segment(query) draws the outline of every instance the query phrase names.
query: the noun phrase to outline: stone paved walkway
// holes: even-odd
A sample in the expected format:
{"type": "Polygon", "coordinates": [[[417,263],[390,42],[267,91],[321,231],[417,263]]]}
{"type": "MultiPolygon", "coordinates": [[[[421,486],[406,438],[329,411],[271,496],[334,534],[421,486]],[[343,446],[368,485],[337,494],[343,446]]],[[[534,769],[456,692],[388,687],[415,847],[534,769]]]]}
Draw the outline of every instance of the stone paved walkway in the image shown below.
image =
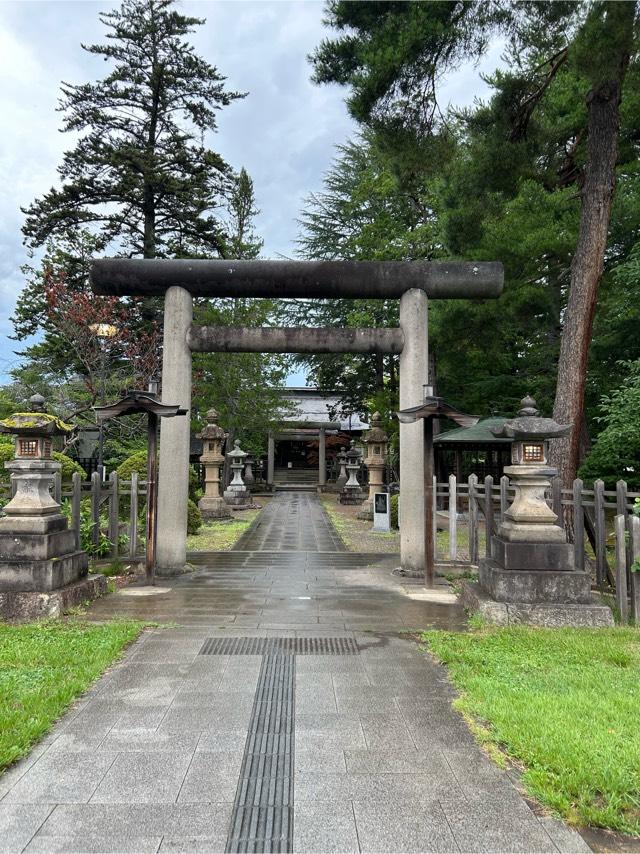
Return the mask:
{"type": "Polygon", "coordinates": [[[126,590],[95,603],[89,615],[96,620],[120,614],[174,622],[176,627],[147,631],[118,665],[105,675],[28,758],[0,778],[0,852],[284,851],[311,852],[589,851],[581,837],[555,820],[534,814],[509,777],[486,760],[451,704],[454,693],[442,669],[399,632],[426,626],[462,628],[463,615],[444,586],[432,593],[390,574],[395,562],[390,556],[311,551],[311,541],[323,546],[335,536],[314,495],[279,495],[240,546],[247,550],[201,557],[201,569],[168,585],[168,592],[141,598],[126,590]],[[291,551],[293,539],[303,551],[291,551]]]}

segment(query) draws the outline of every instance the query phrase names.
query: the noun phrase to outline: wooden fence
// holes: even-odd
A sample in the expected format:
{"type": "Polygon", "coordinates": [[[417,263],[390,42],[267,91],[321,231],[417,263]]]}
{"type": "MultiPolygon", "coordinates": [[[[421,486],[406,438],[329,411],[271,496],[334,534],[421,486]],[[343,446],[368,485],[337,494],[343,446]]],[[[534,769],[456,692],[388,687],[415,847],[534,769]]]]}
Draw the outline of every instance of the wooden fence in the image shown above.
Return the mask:
{"type": "MultiPolygon", "coordinates": [[[[640,619],[640,570],[640,537],[640,517],[634,513],[635,500],[640,497],[640,493],[630,492],[625,481],[619,481],[615,491],[607,491],[602,480],[595,481],[592,489],[585,489],[582,480],[576,479],[571,490],[562,489],[560,481],[555,478],[546,499],[558,517],[558,524],[567,528],[569,541],[573,543],[575,568],[592,573],[595,585],[601,590],[614,593],[621,621],[626,623],[630,616],[635,620],[640,619]]],[[[514,491],[505,475],[496,484],[490,475],[481,482],[472,474],[465,483],[459,483],[453,474],[446,483],[433,482],[439,512],[434,518],[435,560],[442,565],[450,564],[476,566],[481,558],[491,556],[491,540],[514,496],[514,491]],[[438,543],[437,528],[446,531],[438,543]]]]}

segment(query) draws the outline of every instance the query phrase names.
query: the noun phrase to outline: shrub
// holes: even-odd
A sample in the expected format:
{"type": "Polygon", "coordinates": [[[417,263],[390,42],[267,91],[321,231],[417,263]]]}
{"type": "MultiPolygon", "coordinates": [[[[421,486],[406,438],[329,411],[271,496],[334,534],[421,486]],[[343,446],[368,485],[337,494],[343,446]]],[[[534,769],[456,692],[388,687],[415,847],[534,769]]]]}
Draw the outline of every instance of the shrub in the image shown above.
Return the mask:
{"type": "Polygon", "coordinates": [[[140,479],[146,479],[147,473],[147,450],[142,450],[136,452],[121,463],[116,470],[120,479],[125,480],[130,480],[132,472],[137,472],[140,479]]]}
{"type": "Polygon", "coordinates": [[[5,463],[14,458],[14,446],[13,442],[9,445],[4,443],[0,444],[0,481],[6,484],[10,483],[10,473],[4,466],[5,463]]]}
{"type": "MultiPolygon", "coordinates": [[[[105,515],[101,515],[100,519],[98,544],[94,544],[93,539],[94,522],[93,522],[90,498],[85,498],[81,500],[80,509],[80,548],[85,551],[92,557],[97,558],[107,557],[111,550],[111,544],[105,532],[107,524],[107,519],[105,515]]],[[[63,513],[67,518],[68,522],[71,523],[71,502],[65,499],[60,506],[63,513]]]]}
{"type": "Polygon", "coordinates": [[[52,455],[53,459],[62,464],[61,475],[63,481],[71,481],[72,475],[76,472],[80,475],[81,479],[86,480],[87,475],[82,466],[70,457],[62,453],[53,451],[52,455]]]}
{"type": "Polygon", "coordinates": [[[399,494],[391,495],[390,502],[390,524],[392,529],[399,529],[399,494]]]}
{"type": "Polygon", "coordinates": [[[189,498],[188,503],[187,530],[188,534],[197,534],[202,524],[202,514],[196,503],[189,498]]]}

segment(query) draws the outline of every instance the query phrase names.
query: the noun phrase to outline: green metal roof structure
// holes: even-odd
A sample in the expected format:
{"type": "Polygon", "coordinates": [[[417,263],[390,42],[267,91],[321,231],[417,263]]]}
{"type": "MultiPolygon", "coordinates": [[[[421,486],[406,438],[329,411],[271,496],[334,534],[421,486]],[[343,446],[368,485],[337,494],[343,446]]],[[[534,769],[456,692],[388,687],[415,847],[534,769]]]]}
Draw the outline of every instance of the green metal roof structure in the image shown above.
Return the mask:
{"type": "Polygon", "coordinates": [[[442,433],[434,437],[434,443],[439,444],[449,443],[454,444],[471,444],[475,445],[486,444],[511,444],[513,440],[509,438],[498,437],[491,432],[491,428],[501,428],[508,419],[504,417],[492,417],[479,420],[475,425],[468,427],[461,427],[442,433]]]}

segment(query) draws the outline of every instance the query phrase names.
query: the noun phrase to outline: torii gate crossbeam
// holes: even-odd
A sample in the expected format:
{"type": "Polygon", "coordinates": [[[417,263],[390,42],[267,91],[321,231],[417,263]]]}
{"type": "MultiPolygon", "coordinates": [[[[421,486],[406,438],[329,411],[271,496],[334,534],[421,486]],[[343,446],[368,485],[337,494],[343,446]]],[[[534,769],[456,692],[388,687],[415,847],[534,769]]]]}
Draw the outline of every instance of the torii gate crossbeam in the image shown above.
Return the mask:
{"type": "MultiPolygon", "coordinates": [[[[384,352],[400,354],[400,410],[423,403],[424,385],[428,385],[428,298],[496,298],[503,287],[503,266],[496,262],[354,262],[101,259],[92,264],[91,281],[95,293],[124,296],[165,295],[163,355],[162,398],[190,411],[192,351],[219,352],[384,352]],[[193,296],[213,298],[227,297],[400,299],[400,328],[362,329],[215,328],[192,326],[193,296]]],[[[189,418],[168,420],[162,425],[159,476],[157,562],[158,574],[170,575],[184,571],[186,563],[186,534],[190,432],[189,418]]],[[[425,561],[424,454],[421,422],[400,424],[401,516],[401,560],[404,570],[422,575],[425,561]]]]}

